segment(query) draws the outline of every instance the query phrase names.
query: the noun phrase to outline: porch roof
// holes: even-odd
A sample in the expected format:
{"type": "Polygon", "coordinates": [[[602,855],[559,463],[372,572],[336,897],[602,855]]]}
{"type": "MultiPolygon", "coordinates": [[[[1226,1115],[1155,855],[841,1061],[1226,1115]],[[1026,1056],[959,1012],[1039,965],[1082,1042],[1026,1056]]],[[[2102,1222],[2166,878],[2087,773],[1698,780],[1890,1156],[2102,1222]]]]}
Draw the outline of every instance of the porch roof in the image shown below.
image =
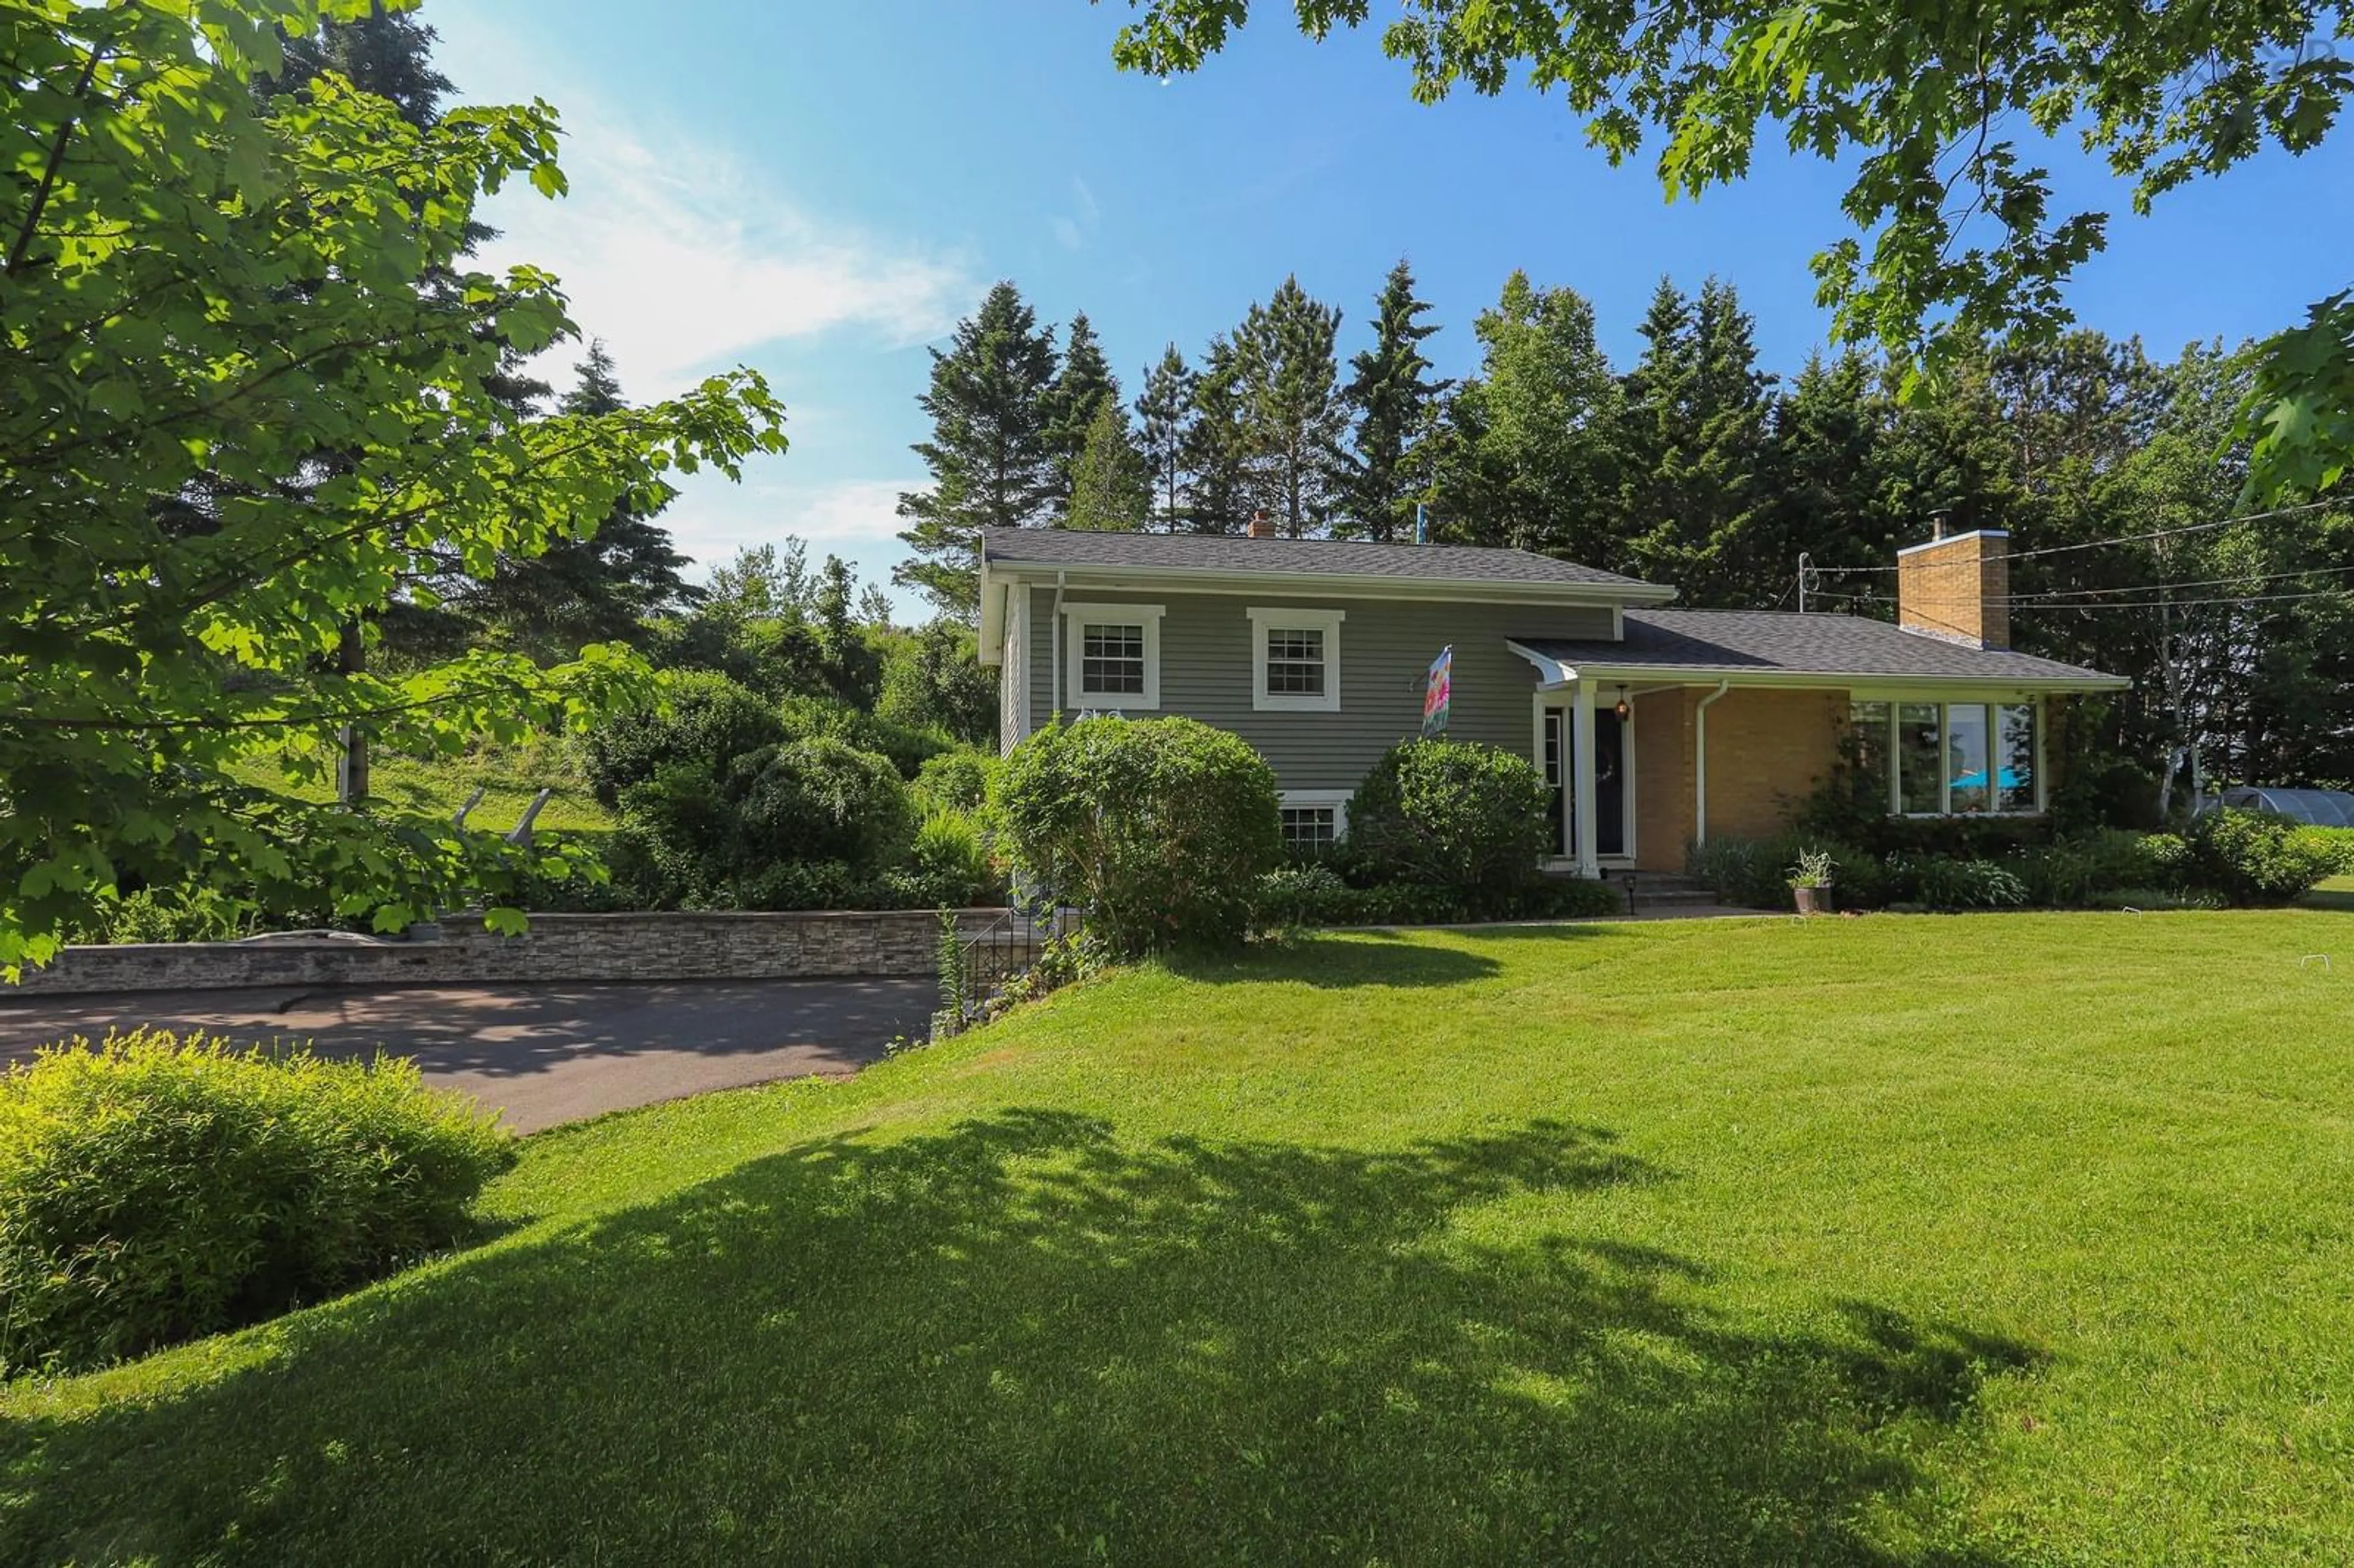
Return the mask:
{"type": "Polygon", "coordinates": [[[2051,691],[2124,689],[2130,681],[2073,665],[2005,650],[1981,649],[1901,629],[1891,623],[1842,614],[1628,609],[1624,614],[1624,641],[1513,639],[1511,644],[1543,672],[1548,684],[1593,676],[1681,677],[1759,685],[1918,684],[2011,687],[2051,691]]]}

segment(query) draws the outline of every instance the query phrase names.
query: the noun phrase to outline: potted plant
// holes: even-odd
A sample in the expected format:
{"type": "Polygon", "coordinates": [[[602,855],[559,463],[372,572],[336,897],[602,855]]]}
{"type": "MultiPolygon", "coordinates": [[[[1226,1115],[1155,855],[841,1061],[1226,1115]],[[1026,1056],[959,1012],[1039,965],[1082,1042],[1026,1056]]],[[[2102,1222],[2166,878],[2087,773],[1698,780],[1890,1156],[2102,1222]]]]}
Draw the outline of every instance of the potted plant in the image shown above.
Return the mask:
{"type": "Polygon", "coordinates": [[[1833,907],[1832,894],[1833,862],[1829,851],[1819,849],[1799,851],[1797,863],[1788,872],[1788,885],[1792,891],[1797,913],[1803,916],[1830,913],[1833,907]]]}

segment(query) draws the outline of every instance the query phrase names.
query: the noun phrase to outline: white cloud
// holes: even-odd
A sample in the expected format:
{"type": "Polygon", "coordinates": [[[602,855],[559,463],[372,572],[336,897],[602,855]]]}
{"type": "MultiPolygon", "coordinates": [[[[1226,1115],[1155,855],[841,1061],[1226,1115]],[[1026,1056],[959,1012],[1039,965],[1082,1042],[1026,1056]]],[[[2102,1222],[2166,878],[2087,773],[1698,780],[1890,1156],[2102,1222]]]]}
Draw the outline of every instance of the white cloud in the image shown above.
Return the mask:
{"type": "Polygon", "coordinates": [[[1091,190],[1082,178],[1074,175],[1071,182],[1076,205],[1072,213],[1054,215],[1050,219],[1050,228],[1056,240],[1065,249],[1076,251],[1083,248],[1100,228],[1101,210],[1091,190]]]}
{"type": "Polygon", "coordinates": [[[845,327],[867,329],[893,347],[928,340],[951,328],[960,306],[980,291],[964,259],[811,214],[731,147],[648,120],[573,82],[546,80],[545,51],[501,48],[496,26],[456,12],[442,24],[444,62],[471,101],[522,101],[546,95],[559,102],[567,132],[561,159],[571,186],[567,197],[547,202],[519,181],[485,206],[484,217],[503,231],[479,260],[492,269],[526,260],[558,276],[582,330],[608,343],[633,399],[663,396],[749,356],[763,345],[845,327]]]}

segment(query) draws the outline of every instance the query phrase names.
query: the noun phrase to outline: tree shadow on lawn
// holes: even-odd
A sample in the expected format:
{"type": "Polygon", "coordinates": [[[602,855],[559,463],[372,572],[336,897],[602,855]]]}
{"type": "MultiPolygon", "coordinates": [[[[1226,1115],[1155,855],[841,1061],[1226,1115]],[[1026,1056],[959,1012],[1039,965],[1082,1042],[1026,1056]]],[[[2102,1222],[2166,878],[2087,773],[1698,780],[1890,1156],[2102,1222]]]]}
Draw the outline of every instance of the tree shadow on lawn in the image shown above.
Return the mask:
{"type": "MultiPolygon", "coordinates": [[[[1178,955],[1165,960],[1172,970],[1192,980],[1212,984],[1290,981],[1331,990],[1442,988],[1496,976],[1503,967],[1494,957],[1446,944],[1434,945],[1405,939],[1408,927],[1363,927],[1311,936],[1289,936],[1256,944],[1245,953],[1178,955]]],[[[1426,928],[1487,940],[1498,936],[1541,937],[1574,941],[1608,936],[1606,929],[1592,927],[1459,927],[1426,928]]]]}
{"type": "Polygon", "coordinates": [[[1892,1555],[1865,1536],[1868,1514],[1929,1511],[1919,1457],[1968,1442],[1981,1379],[2034,1363],[2021,1348],[1859,1306],[1829,1330],[1769,1331],[1712,1309],[1709,1270],[1663,1252],[1556,1234],[1496,1235],[1532,1197],[1665,1180],[1598,1131],[1550,1123],[1390,1152],[1178,1138],[1140,1144],[1077,1115],[1021,1109],[895,1143],[844,1136],[758,1160],[669,1200],[287,1319],[276,1360],[149,1403],[119,1402],[79,1421],[19,1417],[0,1436],[0,1560],[321,1562],[518,1561],[1039,1563],[1103,1557],[1134,1563],[1995,1563],[1972,1553],[1892,1555]]]}

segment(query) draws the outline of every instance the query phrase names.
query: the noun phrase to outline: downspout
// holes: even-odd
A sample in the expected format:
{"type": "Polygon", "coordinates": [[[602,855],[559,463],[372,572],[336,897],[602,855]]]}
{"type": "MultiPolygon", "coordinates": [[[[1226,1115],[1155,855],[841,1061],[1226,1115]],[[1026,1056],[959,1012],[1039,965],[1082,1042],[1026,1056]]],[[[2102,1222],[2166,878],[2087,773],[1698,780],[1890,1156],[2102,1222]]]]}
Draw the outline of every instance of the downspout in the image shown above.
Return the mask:
{"type": "Polygon", "coordinates": [[[1730,682],[1728,678],[1721,681],[1715,691],[1700,700],[1695,708],[1695,770],[1696,790],[1695,844],[1705,846],[1708,835],[1707,741],[1707,709],[1728,693],[1730,682]]]}
{"type": "Polygon", "coordinates": [[[1050,619],[1050,715],[1060,715],[1065,694],[1061,668],[1061,652],[1064,641],[1063,619],[1067,571],[1057,570],[1055,594],[1050,619]]]}

